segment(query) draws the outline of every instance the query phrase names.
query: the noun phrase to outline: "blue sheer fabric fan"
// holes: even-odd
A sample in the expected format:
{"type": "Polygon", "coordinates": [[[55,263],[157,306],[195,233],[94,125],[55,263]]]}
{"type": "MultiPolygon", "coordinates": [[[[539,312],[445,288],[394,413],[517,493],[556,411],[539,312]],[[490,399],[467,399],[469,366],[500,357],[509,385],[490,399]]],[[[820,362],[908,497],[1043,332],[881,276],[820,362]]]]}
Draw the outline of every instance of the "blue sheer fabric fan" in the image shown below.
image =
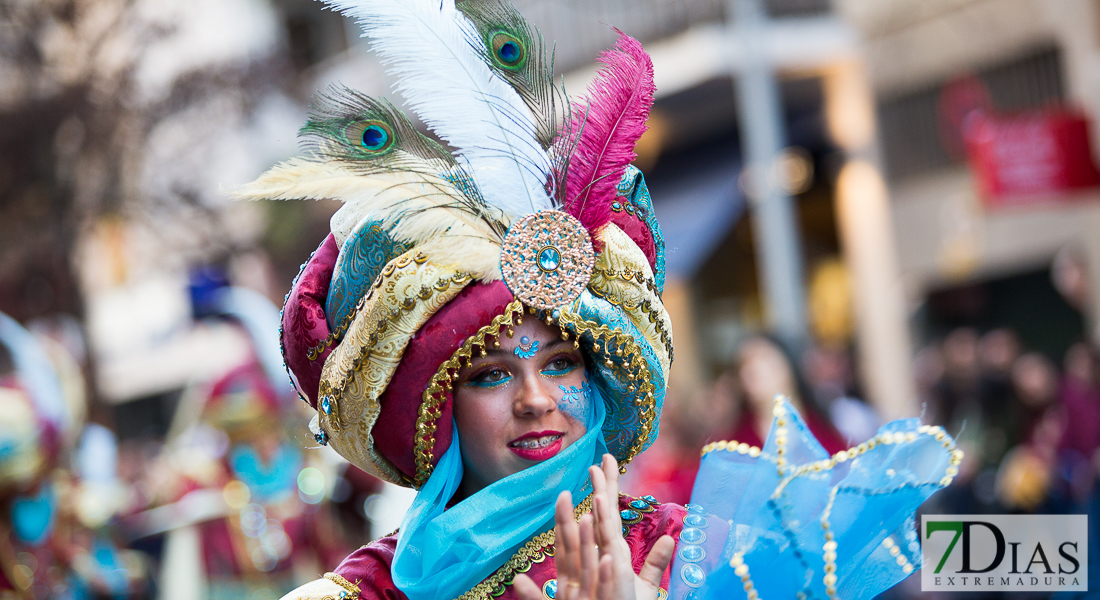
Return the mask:
{"type": "Polygon", "coordinates": [[[673,566],[670,596],[675,599],[785,599],[858,600],[873,597],[901,581],[920,568],[920,547],[914,525],[914,512],[931,494],[948,485],[956,474],[963,455],[942,427],[921,425],[918,419],[897,420],[882,427],[874,438],[831,457],[816,440],[786,398],[776,400],[771,430],[762,449],[734,441],[713,443],[705,448],[673,566]]]}

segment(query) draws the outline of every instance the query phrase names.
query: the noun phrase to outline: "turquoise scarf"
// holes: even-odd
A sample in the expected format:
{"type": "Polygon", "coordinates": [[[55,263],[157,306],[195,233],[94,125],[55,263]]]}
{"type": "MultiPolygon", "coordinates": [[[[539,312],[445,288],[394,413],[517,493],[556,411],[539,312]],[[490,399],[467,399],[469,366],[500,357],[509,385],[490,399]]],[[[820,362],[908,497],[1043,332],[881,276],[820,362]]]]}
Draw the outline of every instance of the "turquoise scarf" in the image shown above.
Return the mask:
{"type": "Polygon", "coordinates": [[[599,463],[606,450],[602,429],[606,410],[598,386],[591,386],[594,407],[589,416],[586,433],[579,440],[551,459],[497,481],[446,510],[446,505],[458,488],[463,474],[457,427],[450,446],[421,490],[404,518],[391,573],[396,586],[412,600],[450,600],[470,590],[500,567],[532,537],[553,527],[555,500],[561,491],[570,490],[576,503],[587,494],[589,486],[587,467],[599,463]]]}

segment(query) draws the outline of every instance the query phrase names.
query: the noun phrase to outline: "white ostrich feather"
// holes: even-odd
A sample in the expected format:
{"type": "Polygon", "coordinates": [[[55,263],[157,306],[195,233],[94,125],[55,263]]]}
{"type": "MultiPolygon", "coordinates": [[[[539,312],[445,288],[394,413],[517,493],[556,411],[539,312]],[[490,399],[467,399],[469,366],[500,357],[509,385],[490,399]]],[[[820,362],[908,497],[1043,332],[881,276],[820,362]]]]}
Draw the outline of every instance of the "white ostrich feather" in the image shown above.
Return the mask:
{"type": "Polygon", "coordinates": [[[552,162],[536,137],[536,127],[530,112],[516,91],[492,72],[477,49],[483,45],[474,26],[454,5],[454,0],[327,0],[332,6],[357,20],[390,73],[399,80],[396,88],[425,123],[456,150],[457,159],[474,179],[484,200],[513,218],[554,207],[545,185],[552,180],[552,162]]]}

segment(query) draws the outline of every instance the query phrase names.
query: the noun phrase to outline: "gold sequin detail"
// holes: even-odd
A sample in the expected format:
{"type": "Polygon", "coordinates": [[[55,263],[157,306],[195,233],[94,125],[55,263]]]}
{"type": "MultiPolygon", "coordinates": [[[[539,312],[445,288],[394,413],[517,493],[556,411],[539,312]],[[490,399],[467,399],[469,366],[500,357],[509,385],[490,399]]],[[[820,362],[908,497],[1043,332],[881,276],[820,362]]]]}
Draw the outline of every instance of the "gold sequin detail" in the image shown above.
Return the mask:
{"type": "Polygon", "coordinates": [[[359,596],[361,592],[359,587],[345,578],[333,572],[327,572],[323,577],[335,583],[346,590],[350,593],[359,596]]]}

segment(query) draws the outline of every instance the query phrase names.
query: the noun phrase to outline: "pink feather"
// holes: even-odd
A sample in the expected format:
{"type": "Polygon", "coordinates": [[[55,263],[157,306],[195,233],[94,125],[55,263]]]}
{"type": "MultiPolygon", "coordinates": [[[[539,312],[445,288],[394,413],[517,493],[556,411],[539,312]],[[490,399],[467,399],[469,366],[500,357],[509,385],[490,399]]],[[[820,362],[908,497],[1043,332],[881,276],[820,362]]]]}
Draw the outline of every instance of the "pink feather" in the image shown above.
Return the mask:
{"type": "Polygon", "coordinates": [[[614,48],[604,51],[598,59],[604,66],[587,89],[588,105],[586,112],[583,106],[574,108],[572,131],[579,132],[576,146],[568,165],[565,209],[593,233],[610,221],[616,190],[626,168],[636,157],[634,150],[636,142],[647,129],[646,122],[653,102],[654,86],[652,60],[637,40],[616,29],[619,37],[614,48]]]}

